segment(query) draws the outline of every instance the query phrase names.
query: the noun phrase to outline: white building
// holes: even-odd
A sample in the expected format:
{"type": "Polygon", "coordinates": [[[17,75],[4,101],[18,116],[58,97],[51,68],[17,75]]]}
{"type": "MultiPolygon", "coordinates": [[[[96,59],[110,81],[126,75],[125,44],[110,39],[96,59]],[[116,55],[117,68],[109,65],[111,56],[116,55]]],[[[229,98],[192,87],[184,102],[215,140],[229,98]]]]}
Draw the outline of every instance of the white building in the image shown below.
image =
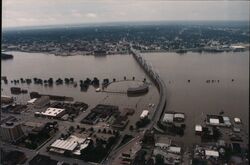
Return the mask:
{"type": "Polygon", "coordinates": [[[168,149],[168,152],[173,153],[180,154],[181,152],[181,147],[170,146],[168,149]]]}
{"type": "Polygon", "coordinates": [[[241,123],[241,119],[239,118],[234,118],[234,122],[238,124],[241,123]]]}
{"type": "Polygon", "coordinates": [[[182,113],[175,113],[174,116],[174,120],[177,121],[184,121],[185,117],[186,116],[182,113]]]}
{"type": "Polygon", "coordinates": [[[58,139],[53,143],[50,146],[50,151],[62,154],[66,151],[68,151],[76,155],[80,155],[81,154],[80,151],[88,146],[90,142],[90,139],[88,138],[80,138],[76,136],[72,135],[70,137],[65,140],[59,139],[58,139]]]}
{"type": "Polygon", "coordinates": [[[38,116],[42,116],[56,118],[60,118],[66,113],[65,109],[53,108],[48,108],[46,111],[42,112],[35,112],[35,115],[38,116]]]}
{"type": "Polygon", "coordinates": [[[219,152],[214,150],[205,150],[205,156],[210,157],[215,157],[215,158],[219,157],[219,152]]]}
{"type": "Polygon", "coordinates": [[[148,117],[149,113],[149,111],[147,110],[143,110],[140,116],[141,119],[143,119],[147,117],[148,117]]]}
{"type": "Polygon", "coordinates": [[[163,122],[168,123],[173,123],[174,115],[175,114],[165,113],[163,118],[163,122]]]}
{"type": "Polygon", "coordinates": [[[202,126],[200,125],[196,125],[195,128],[195,132],[200,133],[202,132],[202,126]]]}
{"type": "Polygon", "coordinates": [[[219,119],[214,118],[210,118],[209,121],[210,124],[213,125],[218,125],[220,123],[219,120],[219,119]]]}

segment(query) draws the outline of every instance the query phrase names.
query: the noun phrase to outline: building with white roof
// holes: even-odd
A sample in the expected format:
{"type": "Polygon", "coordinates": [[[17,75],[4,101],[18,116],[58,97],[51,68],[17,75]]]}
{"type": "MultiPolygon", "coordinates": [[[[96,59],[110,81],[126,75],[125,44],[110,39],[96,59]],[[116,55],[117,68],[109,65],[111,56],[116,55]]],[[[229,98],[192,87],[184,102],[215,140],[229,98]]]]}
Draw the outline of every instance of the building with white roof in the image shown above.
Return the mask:
{"type": "Polygon", "coordinates": [[[173,123],[174,115],[175,114],[165,113],[163,118],[163,122],[168,123],[173,123]]]}
{"type": "Polygon", "coordinates": [[[217,115],[207,115],[207,119],[206,124],[211,125],[218,126],[227,127],[231,127],[232,125],[229,117],[225,116],[217,115]]]}
{"type": "Polygon", "coordinates": [[[60,118],[66,113],[65,109],[53,108],[48,108],[46,111],[42,112],[35,112],[35,115],[38,116],[42,116],[56,118],[60,118]]]}
{"type": "Polygon", "coordinates": [[[140,116],[141,119],[143,119],[149,115],[149,111],[147,110],[143,110],[143,111],[140,116]]]}
{"type": "Polygon", "coordinates": [[[177,121],[184,121],[185,117],[186,116],[182,113],[175,113],[174,116],[174,120],[177,121]]]}
{"type": "Polygon", "coordinates": [[[81,150],[87,147],[90,141],[88,138],[86,141],[86,138],[80,138],[76,136],[72,135],[70,137],[65,140],[59,139],[58,139],[53,143],[50,146],[50,151],[55,152],[62,154],[66,151],[68,151],[74,154],[79,155],[81,150]]]}
{"type": "Polygon", "coordinates": [[[195,125],[195,132],[200,133],[202,132],[202,126],[200,125],[195,125]]]}
{"type": "Polygon", "coordinates": [[[210,157],[217,157],[215,158],[219,157],[219,152],[214,150],[205,150],[205,156],[210,157]]]}
{"type": "Polygon", "coordinates": [[[212,124],[216,125],[220,123],[219,120],[219,119],[214,118],[210,118],[209,121],[210,124],[212,124]]]}
{"type": "Polygon", "coordinates": [[[55,141],[50,147],[63,150],[66,151],[66,150],[68,151],[72,151],[77,147],[78,143],[75,141],[71,141],[58,139],[58,140],[55,141]]]}
{"type": "Polygon", "coordinates": [[[168,149],[168,152],[179,154],[181,153],[181,147],[170,146],[168,149]]]}
{"type": "Polygon", "coordinates": [[[241,123],[241,119],[239,118],[234,118],[234,122],[238,124],[241,123]]]}

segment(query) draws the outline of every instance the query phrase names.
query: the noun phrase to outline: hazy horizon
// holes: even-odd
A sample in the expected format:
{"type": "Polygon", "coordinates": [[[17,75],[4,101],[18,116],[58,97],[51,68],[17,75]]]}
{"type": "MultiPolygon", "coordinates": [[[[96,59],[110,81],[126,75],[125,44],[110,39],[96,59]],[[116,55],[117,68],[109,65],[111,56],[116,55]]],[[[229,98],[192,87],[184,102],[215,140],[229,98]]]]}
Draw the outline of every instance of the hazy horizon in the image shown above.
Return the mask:
{"type": "Polygon", "coordinates": [[[233,25],[239,26],[241,25],[245,25],[249,26],[249,21],[241,21],[237,20],[227,21],[218,21],[220,20],[215,21],[211,20],[207,21],[198,20],[192,21],[168,21],[162,20],[164,21],[137,21],[115,22],[106,22],[88,23],[84,23],[64,24],[55,24],[41,25],[27,26],[7,27],[3,27],[2,29],[3,31],[14,30],[21,30],[25,29],[29,30],[42,29],[64,28],[87,27],[106,27],[111,26],[109,27],[116,26],[127,26],[154,25],[202,25],[206,24],[211,25],[217,25],[221,24],[222,25],[226,25],[230,24],[230,26],[233,25]],[[234,23],[236,24],[231,24],[234,23]]]}
{"type": "Polygon", "coordinates": [[[76,0],[72,2],[67,0],[55,1],[43,0],[45,1],[25,0],[20,1],[16,0],[4,0],[2,7],[2,27],[5,28],[28,27],[51,26],[90,24],[120,23],[133,22],[156,22],[191,21],[244,21],[249,22],[249,1],[207,1],[203,2],[199,1],[119,1],[106,0],[102,1],[95,0],[93,1],[83,0],[76,0]]]}

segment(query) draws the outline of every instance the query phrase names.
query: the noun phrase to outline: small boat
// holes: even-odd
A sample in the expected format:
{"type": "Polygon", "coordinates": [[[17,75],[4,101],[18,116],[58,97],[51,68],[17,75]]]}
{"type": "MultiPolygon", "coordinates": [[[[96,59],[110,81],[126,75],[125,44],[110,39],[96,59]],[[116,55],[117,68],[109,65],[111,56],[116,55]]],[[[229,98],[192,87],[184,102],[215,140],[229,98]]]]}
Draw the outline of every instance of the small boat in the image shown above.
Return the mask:
{"type": "Polygon", "coordinates": [[[100,92],[101,90],[102,89],[98,88],[97,87],[96,92],[100,92]]]}

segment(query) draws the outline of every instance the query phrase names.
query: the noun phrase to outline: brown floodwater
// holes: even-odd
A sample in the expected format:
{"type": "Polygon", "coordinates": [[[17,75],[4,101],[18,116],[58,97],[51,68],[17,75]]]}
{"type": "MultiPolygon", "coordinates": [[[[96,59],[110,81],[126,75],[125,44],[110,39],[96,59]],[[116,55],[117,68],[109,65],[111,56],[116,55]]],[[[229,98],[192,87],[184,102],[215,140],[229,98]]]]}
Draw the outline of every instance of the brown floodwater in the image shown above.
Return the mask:
{"type": "MultiPolygon", "coordinates": [[[[145,77],[148,82],[150,82],[150,80],[133,58],[132,55],[118,55],[101,57],[87,56],[70,56],[66,57],[50,55],[39,53],[11,52],[7,52],[14,55],[13,60],[2,61],[2,76],[6,76],[9,81],[7,85],[2,83],[2,95],[11,96],[10,87],[16,86],[28,90],[28,92],[36,91],[43,94],[59,95],[64,96],[73,97],[75,101],[82,101],[88,104],[90,107],[87,112],[79,116],[76,120],[78,122],[87,114],[89,110],[98,104],[107,104],[120,106],[119,107],[121,111],[125,108],[132,108],[136,110],[133,116],[129,117],[129,125],[135,125],[135,122],[139,120],[139,116],[144,109],[150,110],[150,115],[153,115],[154,108],[148,106],[151,104],[157,104],[159,99],[159,94],[156,87],[151,83],[149,86],[149,93],[135,97],[128,97],[126,93],[125,93],[128,87],[136,87],[141,85],[145,77]],[[63,79],[73,77],[78,84],[77,86],[62,84],[64,85],[53,85],[53,87],[47,87],[43,85],[30,84],[30,85],[20,83],[15,85],[11,81],[11,80],[23,78],[33,78],[35,77],[43,79],[48,79],[51,77],[55,80],[59,78],[63,79]],[[109,78],[109,81],[113,81],[115,77],[116,82],[110,84],[106,90],[119,93],[96,92],[94,87],[90,86],[86,92],[80,91],[79,80],[84,80],[88,78],[92,79],[97,76],[101,83],[104,78],[109,78]],[[124,81],[124,76],[130,81],[124,81]],[[132,80],[134,76],[135,80],[133,82],[132,80]]],[[[27,94],[13,95],[18,103],[26,103],[30,98],[29,93],[27,94]]]]}
{"type": "Polygon", "coordinates": [[[230,117],[232,124],[234,116],[242,119],[244,132],[249,133],[248,128],[249,130],[249,52],[229,52],[227,53],[220,53],[216,54],[204,53],[201,54],[197,53],[189,53],[181,55],[174,53],[158,53],[144,54],[145,59],[149,61],[159,73],[159,74],[165,82],[167,86],[167,106],[166,111],[172,111],[183,112],[187,115],[185,120],[186,126],[185,135],[182,139],[191,144],[200,141],[200,137],[194,136],[194,130],[195,124],[203,124],[206,114],[219,114],[220,111],[224,111],[224,115],[230,117]],[[206,82],[210,79],[210,83],[206,82]],[[215,80],[212,84],[211,80],[215,80]]]}
{"type": "MultiPolygon", "coordinates": [[[[151,53],[143,54],[145,58],[149,61],[165,82],[167,87],[167,111],[185,112],[186,116],[186,125],[185,136],[179,140],[185,140],[185,143],[190,144],[200,141],[200,138],[194,135],[194,128],[195,124],[202,124],[207,114],[218,114],[223,110],[226,116],[231,118],[238,117],[242,119],[245,131],[248,135],[249,107],[249,52],[230,52],[217,54],[207,53],[189,53],[181,55],[174,53],[151,53]],[[210,83],[205,82],[210,79],[210,83]]],[[[101,80],[105,78],[123,80],[124,76],[128,79],[132,79],[133,75],[137,81],[142,81],[145,77],[148,79],[144,72],[136,62],[131,55],[112,55],[103,57],[85,56],[75,56],[63,57],[38,53],[8,52],[14,55],[14,59],[10,60],[2,61],[2,76],[7,76],[9,83],[8,85],[2,84],[1,86],[3,95],[10,95],[10,87],[15,85],[10,83],[10,80],[24,78],[32,78],[36,77],[46,79],[51,77],[55,79],[60,78],[72,77],[79,83],[80,79],[84,80],[88,77],[91,78],[96,77],[101,80]]],[[[151,103],[157,104],[159,97],[158,93],[154,85],[150,85],[150,92],[144,96],[136,97],[127,97],[126,95],[101,93],[95,91],[94,87],[90,87],[87,92],[81,92],[79,86],[75,88],[71,85],[52,86],[52,88],[39,85],[33,85],[19,84],[19,86],[30,91],[37,91],[44,94],[50,94],[70,96],[77,101],[83,101],[87,103],[91,106],[101,103],[120,105],[123,107],[131,107],[137,109],[137,116],[141,113],[142,109],[148,109],[148,104],[151,103]]],[[[123,91],[128,87],[134,85],[124,82],[110,85],[110,89],[115,89],[123,91]],[[125,84],[126,88],[122,88],[125,84]]],[[[15,96],[20,102],[29,100],[29,94],[15,96]]],[[[133,124],[138,118],[132,116],[133,124]]]]}

